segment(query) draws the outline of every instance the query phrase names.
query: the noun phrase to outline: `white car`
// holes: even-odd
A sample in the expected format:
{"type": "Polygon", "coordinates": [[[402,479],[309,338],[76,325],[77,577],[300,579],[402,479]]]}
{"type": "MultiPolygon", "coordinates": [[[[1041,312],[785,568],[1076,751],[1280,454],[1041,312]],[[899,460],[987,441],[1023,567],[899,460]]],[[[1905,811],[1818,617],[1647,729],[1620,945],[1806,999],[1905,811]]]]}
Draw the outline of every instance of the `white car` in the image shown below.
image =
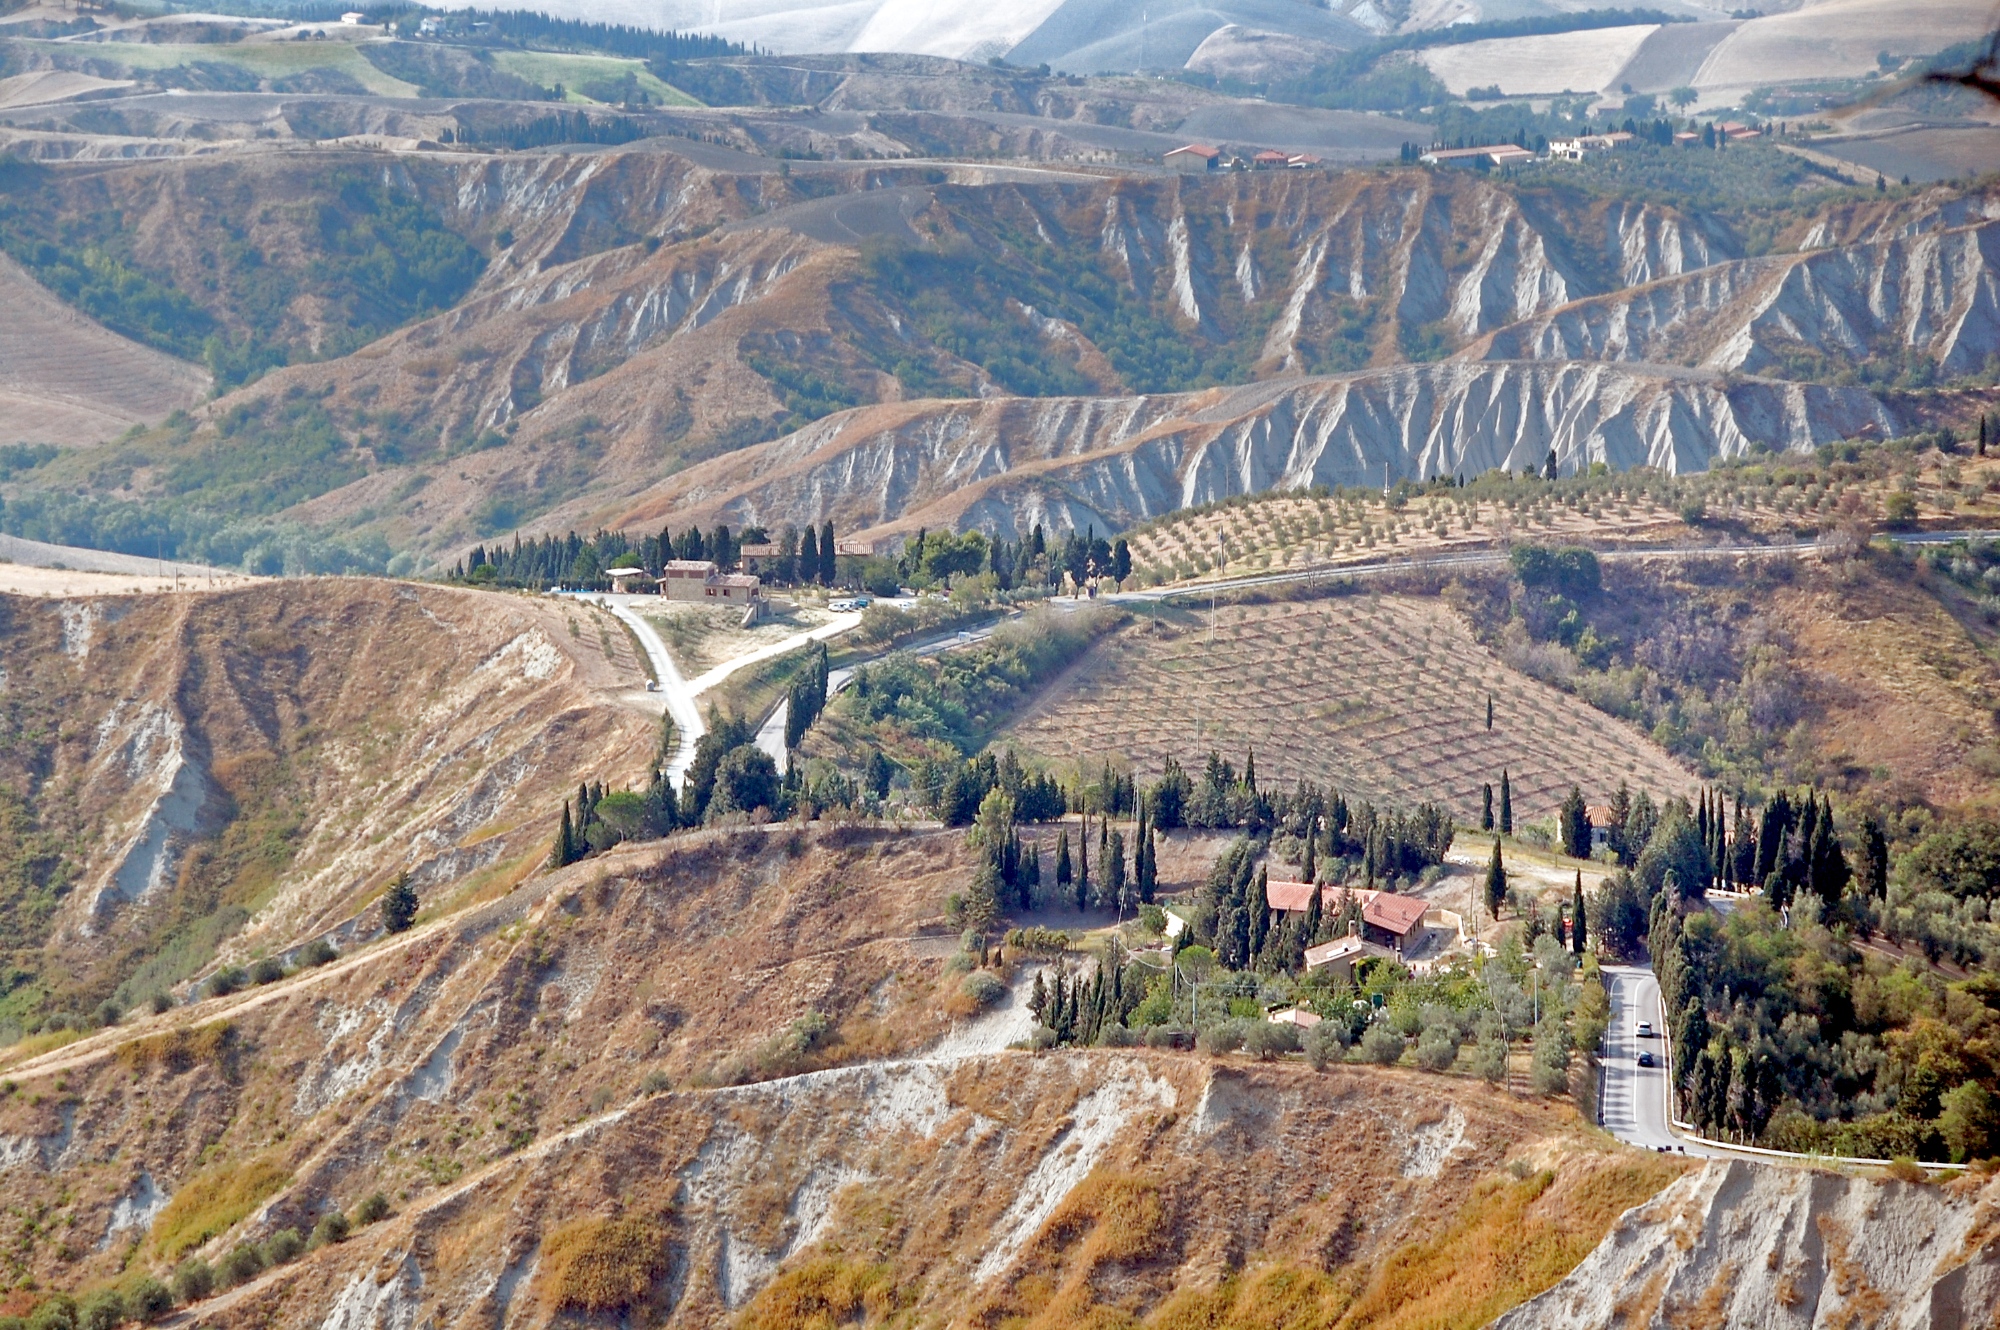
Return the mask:
{"type": "Polygon", "coordinates": [[[1636,1030],[1636,1037],[1644,1039],[1656,1037],[1652,1023],[1643,1021],[1638,1023],[1636,1030]]]}

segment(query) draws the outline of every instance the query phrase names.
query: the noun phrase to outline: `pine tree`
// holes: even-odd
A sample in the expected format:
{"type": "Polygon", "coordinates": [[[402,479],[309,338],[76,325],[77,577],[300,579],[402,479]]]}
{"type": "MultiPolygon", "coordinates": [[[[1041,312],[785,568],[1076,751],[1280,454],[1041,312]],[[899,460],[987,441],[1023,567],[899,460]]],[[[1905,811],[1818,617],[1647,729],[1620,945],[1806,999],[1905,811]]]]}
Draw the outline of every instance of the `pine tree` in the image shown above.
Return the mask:
{"type": "Polygon", "coordinates": [[[1485,783],[1482,787],[1482,811],[1480,827],[1482,831],[1492,831],[1495,824],[1494,801],[1494,791],[1491,783],[1485,783]]]}
{"type": "Polygon", "coordinates": [[[1495,838],[1485,884],[1485,900],[1489,913],[1494,920],[1498,921],[1507,893],[1507,877],[1502,858],[1501,841],[1495,838]]]}
{"type": "Polygon", "coordinates": [[[1579,956],[1584,954],[1587,942],[1586,910],[1580,870],[1576,871],[1572,908],[1572,953],[1579,956]]]}
{"type": "Polygon", "coordinates": [[[410,883],[409,874],[405,871],[399,873],[387,887],[381,901],[380,911],[383,927],[390,933],[399,933],[411,928],[418,909],[418,898],[410,883]]]}
{"type": "Polygon", "coordinates": [[[1509,772],[1504,767],[1500,791],[1499,828],[1503,835],[1512,835],[1514,830],[1511,800],[1511,784],[1509,772]]]}
{"type": "Polygon", "coordinates": [[[1048,1007],[1049,998],[1042,971],[1038,969],[1035,973],[1028,1004],[1031,1013],[1039,1024],[1043,1023],[1043,1016],[1048,1007]]]}

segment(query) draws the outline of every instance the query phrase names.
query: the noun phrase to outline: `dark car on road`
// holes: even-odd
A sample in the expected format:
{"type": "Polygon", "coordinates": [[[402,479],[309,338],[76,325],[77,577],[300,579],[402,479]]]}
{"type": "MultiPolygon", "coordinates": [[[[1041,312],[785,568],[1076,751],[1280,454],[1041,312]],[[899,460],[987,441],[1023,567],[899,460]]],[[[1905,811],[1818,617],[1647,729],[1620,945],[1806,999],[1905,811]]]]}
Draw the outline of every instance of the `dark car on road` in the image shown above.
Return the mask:
{"type": "Polygon", "coordinates": [[[1652,1067],[1656,1065],[1656,1061],[1653,1053],[1649,1051],[1639,1053],[1637,1061],[1638,1065],[1642,1067],[1652,1067]]]}

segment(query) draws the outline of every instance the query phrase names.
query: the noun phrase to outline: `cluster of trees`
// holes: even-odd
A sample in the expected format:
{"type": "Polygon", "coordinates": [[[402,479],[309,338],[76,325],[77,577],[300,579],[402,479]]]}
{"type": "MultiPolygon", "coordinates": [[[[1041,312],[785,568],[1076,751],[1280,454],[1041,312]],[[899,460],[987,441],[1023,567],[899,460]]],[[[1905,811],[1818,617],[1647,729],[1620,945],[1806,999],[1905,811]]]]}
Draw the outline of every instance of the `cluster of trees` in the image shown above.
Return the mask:
{"type": "Polygon", "coordinates": [[[1038,970],[1027,1003],[1038,1024],[1050,1032],[1056,1045],[1090,1046],[1097,1043],[1110,1028],[1123,1027],[1144,998],[1151,971],[1125,958],[1114,938],[1107,960],[1088,975],[1058,971],[1054,983],[1046,983],[1038,970]]]}
{"type": "MultiPolygon", "coordinates": [[[[517,534],[511,547],[478,545],[453,569],[453,579],[485,584],[543,589],[558,585],[607,590],[605,570],[623,565],[639,567],[657,577],[668,560],[711,561],[726,572],[740,565],[742,546],[765,543],[767,536],[763,528],[749,527],[733,533],[726,524],[705,533],[693,525],[676,534],[668,527],[635,540],[623,532],[600,531],[586,539],[573,531],[561,538],[550,535],[524,542],[517,534]]],[[[782,535],[779,557],[767,568],[767,581],[832,581],[834,537],[830,521],[820,539],[810,527],[802,538],[789,527],[782,535]],[[819,553],[822,543],[828,555],[823,560],[819,553]]]]}
{"type": "Polygon", "coordinates": [[[420,19],[431,17],[434,31],[455,41],[475,41],[554,51],[593,51],[642,60],[686,60],[750,54],[752,49],[720,37],[688,32],[660,31],[623,25],[552,17],[544,13],[524,11],[471,10],[405,14],[399,22],[406,34],[416,34],[420,19]]]}
{"type": "MultiPolygon", "coordinates": [[[[1713,793],[1667,803],[1643,845],[1633,840],[1634,820],[1625,822],[1619,853],[1632,867],[1611,877],[1593,903],[1591,922],[1607,950],[1630,953],[1643,938],[1662,988],[1677,1113],[1704,1133],[1778,1148],[1871,1157],[1980,1158],[2000,1151],[2000,1068],[1986,1051],[2000,1032],[2000,983],[1985,975],[1954,985],[1910,959],[1898,964],[1855,948],[1892,886],[1887,839],[1876,820],[1864,817],[1857,834],[1861,872],[1851,872],[1830,800],[1809,791],[1774,795],[1759,815],[1739,806],[1727,828],[1724,801],[1713,793]],[[1762,885],[1762,894],[1722,916],[1700,907],[1700,896],[1716,880],[1762,885]]],[[[1966,834],[1956,825],[1921,841],[1894,866],[1905,894],[1933,886],[1966,834]]]]}
{"type": "Polygon", "coordinates": [[[455,131],[446,129],[443,141],[520,150],[564,144],[624,144],[659,133],[653,124],[633,116],[596,114],[580,111],[558,111],[516,121],[479,124],[461,123],[455,131]]]}
{"type": "Polygon", "coordinates": [[[825,708],[828,699],[829,677],[829,656],[824,641],[813,645],[805,671],[788,688],[785,745],[788,751],[797,750],[807,731],[825,708]]]}
{"type": "Polygon", "coordinates": [[[560,868],[628,840],[658,838],[684,824],[674,788],[657,769],[644,794],[627,791],[607,792],[602,783],[581,783],[574,801],[563,802],[557,833],[549,858],[550,867],[560,868]]]}
{"type": "MultiPolygon", "coordinates": [[[[1059,615],[1039,612],[998,627],[984,644],[927,658],[900,653],[860,668],[835,705],[845,719],[874,745],[904,754],[922,798],[935,810],[956,809],[946,819],[963,826],[986,792],[945,803],[941,797],[951,768],[984,745],[993,731],[1042,681],[1080,656],[1111,620],[1095,614],[1059,615]]],[[[1041,820],[1023,807],[1022,820],[1041,820]]]]}
{"type": "Polygon", "coordinates": [[[913,786],[927,809],[949,826],[970,826],[989,796],[997,790],[1007,799],[1015,822],[1032,823],[1054,821],[1072,811],[1072,794],[1047,773],[1026,771],[1011,748],[996,757],[989,751],[959,762],[922,761],[913,776],[913,786]]]}
{"type": "Polygon", "coordinates": [[[1153,904],[1157,885],[1157,828],[1146,820],[1143,807],[1134,831],[1129,862],[1125,832],[1107,816],[1097,820],[1096,875],[1091,871],[1091,817],[1086,810],[1074,848],[1067,827],[1058,832],[1051,873],[1045,882],[1039,846],[1030,844],[1023,852],[1016,804],[1003,781],[984,795],[969,837],[979,856],[970,890],[949,903],[950,912],[972,928],[987,929],[1005,913],[1042,906],[1129,912],[1153,904]]]}
{"type": "Polygon", "coordinates": [[[1104,576],[1122,582],[1131,575],[1132,563],[1129,544],[1123,537],[1111,542],[1096,535],[1093,527],[1050,540],[1039,523],[1021,541],[1011,542],[972,531],[959,534],[921,529],[905,546],[895,563],[902,582],[920,589],[943,584],[954,576],[990,572],[999,590],[1030,586],[1061,587],[1065,573],[1076,586],[1104,576]]]}

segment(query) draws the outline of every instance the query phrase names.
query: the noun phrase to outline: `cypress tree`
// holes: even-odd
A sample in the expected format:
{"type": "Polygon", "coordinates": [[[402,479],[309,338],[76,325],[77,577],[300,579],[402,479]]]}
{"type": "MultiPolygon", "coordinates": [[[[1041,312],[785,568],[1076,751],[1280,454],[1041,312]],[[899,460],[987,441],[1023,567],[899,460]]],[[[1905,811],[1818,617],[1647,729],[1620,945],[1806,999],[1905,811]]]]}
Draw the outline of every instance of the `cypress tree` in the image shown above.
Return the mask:
{"type": "Polygon", "coordinates": [[[833,522],[829,519],[822,526],[820,540],[819,579],[822,584],[831,587],[836,583],[836,542],[833,522]]]}
{"type": "Polygon", "coordinates": [[[1309,884],[1315,882],[1317,874],[1315,837],[1309,829],[1305,842],[1302,867],[1302,878],[1309,884]]]}
{"type": "Polygon", "coordinates": [[[1316,884],[1310,895],[1301,934],[1303,946],[1317,945],[1321,940],[1321,935],[1324,925],[1322,893],[1316,884]]]}
{"type": "Polygon", "coordinates": [[[1066,829],[1059,831],[1055,868],[1055,885],[1058,895],[1066,894],[1073,881],[1073,871],[1068,833],[1066,829]]]}
{"type": "Polygon", "coordinates": [[[574,861],[574,836],[569,801],[564,801],[558,830],[550,855],[549,864],[551,868],[560,868],[574,861]]]}
{"type": "Polygon", "coordinates": [[[1255,881],[1256,899],[1246,901],[1250,931],[1248,951],[1253,960],[1261,955],[1269,934],[1270,912],[1268,905],[1267,870],[1260,868],[1255,881]]]}
{"type": "Polygon", "coordinates": [[[1486,705],[1485,728],[1489,732],[1493,729],[1494,717],[1494,707],[1492,695],[1489,693],[1486,698],[1486,705]]]}
{"type": "Polygon", "coordinates": [[[1127,879],[1122,832],[1113,831],[1109,837],[1108,856],[1104,861],[1105,895],[1109,903],[1122,911],[1130,902],[1127,892],[1127,879]]]}
{"type": "Polygon", "coordinates": [[[819,564],[817,535],[813,526],[809,522],[805,527],[800,538],[797,556],[798,580],[802,582],[817,581],[819,564]]]}
{"type": "Polygon", "coordinates": [[[1140,903],[1145,904],[1154,903],[1157,885],[1157,851],[1155,830],[1149,825],[1145,830],[1141,846],[1142,857],[1137,872],[1137,883],[1140,903]]]}
{"type": "Polygon", "coordinates": [[[1495,838],[1485,884],[1485,898],[1489,913],[1496,922],[1507,893],[1507,877],[1502,858],[1501,841],[1495,838]]]}
{"type": "Polygon", "coordinates": [[[1085,813],[1082,833],[1078,839],[1077,850],[1076,906],[1080,911],[1089,909],[1090,899],[1090,883],[1088,849],[1088,814],[1085,813]]]}
{"type": "Polygon", "coordinates": [[[1580,870],[1576,871],[1572,908],[1572,953],[1579,956],[1584,954],[1587,942],[1586,910],[1580,870]]]}
{"type": "Polygon", "coordinates": [[[1499,828],[1503,835],[1513,835],[1513,818],[1511,802],[1511,784],[1509,772],[1504,767],[1500,791],[1499,828]]]}
{"type": "Polygon", "coordinates": [[[1491,782],[1482,785],[1482,811],[1480,827],[1482,831],[1492,831],[1495,824],[1494,801],[1494,791],[1491,782]]]}
{"type": "Polygon", "coordinates": [[[1871,898],[1886,899],[1888,871],[1888,851],[1885,834],[1879,822],[1871,815],[1864,819],[1862,831],[1862,881],[1865,892],[1871,898]]]}
{"type": "Polygon", "coordinates": [[[1559,821],[1564,852],[1574,858],[1587,858],[1590,851],[1591,830],[1586,807],[1578,787],[1573,784],[1561,807],[1559,821]]]}

